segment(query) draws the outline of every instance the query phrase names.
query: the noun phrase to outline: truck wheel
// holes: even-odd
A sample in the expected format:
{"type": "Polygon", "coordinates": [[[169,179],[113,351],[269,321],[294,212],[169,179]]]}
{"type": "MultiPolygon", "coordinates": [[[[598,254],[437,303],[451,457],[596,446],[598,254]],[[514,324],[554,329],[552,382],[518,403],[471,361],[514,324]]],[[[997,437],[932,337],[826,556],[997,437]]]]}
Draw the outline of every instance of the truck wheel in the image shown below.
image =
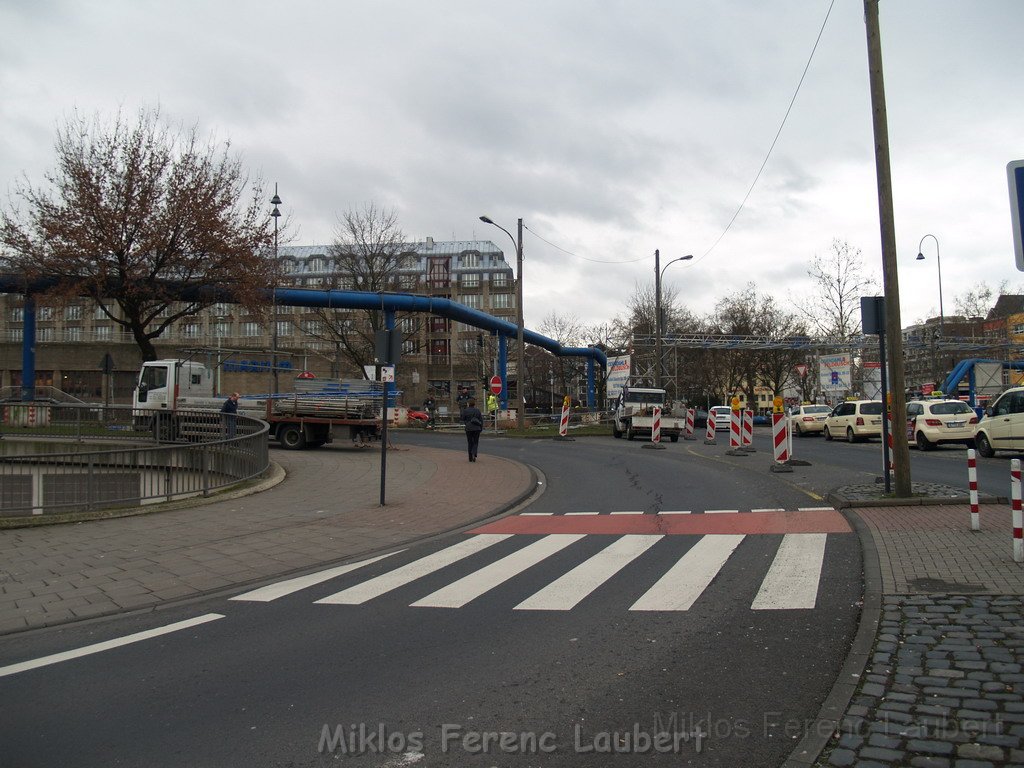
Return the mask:
{"type": "Polygon", "coordinates": [[[286,424],[279,429],[278,436],[279,443],[286,449],[293,450],[298,450],[303,449],[306,445],[306,441],[304,433],[300,425],[294,424],[286,424]]]}
{"type": "Polygon", "coordinates": [[[677,443],[679,439],[679,435],[669,435],[671,442],[676,443],[677,443]]]}
{"type": "Polygon", "coordinates": [[[621,439],[623,435],[622,431],[618,428],[617,424],[613,423],[613,428],[612,426],[613,433],[613,437],[617,439],[621,439]]]}
{"type": "Polygon", "coordinates": [[[634,440],[635,434],[631,424],[626,431],[626,439],[630,441],[634,440]]]}

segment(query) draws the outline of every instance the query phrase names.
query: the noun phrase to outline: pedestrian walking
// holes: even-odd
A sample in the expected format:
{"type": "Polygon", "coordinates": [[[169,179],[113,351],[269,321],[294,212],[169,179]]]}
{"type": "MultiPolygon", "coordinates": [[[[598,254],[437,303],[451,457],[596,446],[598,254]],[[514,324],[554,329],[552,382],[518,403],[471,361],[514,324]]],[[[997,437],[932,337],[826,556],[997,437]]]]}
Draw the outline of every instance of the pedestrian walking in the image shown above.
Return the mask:
{"type": "Polygon", "coordinates": [[[459,386],[456,401],[459,411],[460,419],[464,419],[463,413],[470,399],[470,395],[467,389],[463,386],[459,386]]]}
{"type": "Polygon", "coordinates": [[[436,405],[434,400],[429,394],[424,403],[424,410],[428,416],[425,428],[432,429],[436,426],[436,405]]]}
{"type": "Polygon", "coordinates": [[[498,409],[498,400],[495,394],[492,393],[488,395],[487,402],[487,408],[488,416],[492,418],[498,409]]]}
{"type": "Polygon", "coordinates": [[[480,437],[483,427],[483,416],[480,410],[476,406],[475,399],[470,398],[462,412],[462,418],[465,425],[467,440],[468,453],[470,462],[475,462],[477,458],[480,437]]]}
{"type": "Polygon", "coordinates": [[[237,424],[238,401],[240,394],[234,391],[225,401],[221,409],[222,418],[227,439],[231,439],[236,436],[237,424]]]}

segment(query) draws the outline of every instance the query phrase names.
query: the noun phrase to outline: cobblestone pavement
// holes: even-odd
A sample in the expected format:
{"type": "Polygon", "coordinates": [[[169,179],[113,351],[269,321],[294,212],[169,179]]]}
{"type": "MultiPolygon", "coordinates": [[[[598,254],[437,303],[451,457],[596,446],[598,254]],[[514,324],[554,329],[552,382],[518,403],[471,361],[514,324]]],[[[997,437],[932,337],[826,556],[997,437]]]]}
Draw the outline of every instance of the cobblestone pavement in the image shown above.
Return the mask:
{"type": "MultiPolygon", "coordinates": [[[[1024,567],[1012,560],[1010,513],[1005,505],[982,505],[982,531],[970,531],[968,511],[962,506],[865,507],[851,512],[865,551],[865,617],[868,641],[864,646],[861,665],[847,665],[847,685],[853,696],[838,711],[834,733],[814,764],[818,766],[856,767],[989,768],[1024,765],[1024,567]]],[[[786,766],[809,764],[793,757],[786,766]]]]}

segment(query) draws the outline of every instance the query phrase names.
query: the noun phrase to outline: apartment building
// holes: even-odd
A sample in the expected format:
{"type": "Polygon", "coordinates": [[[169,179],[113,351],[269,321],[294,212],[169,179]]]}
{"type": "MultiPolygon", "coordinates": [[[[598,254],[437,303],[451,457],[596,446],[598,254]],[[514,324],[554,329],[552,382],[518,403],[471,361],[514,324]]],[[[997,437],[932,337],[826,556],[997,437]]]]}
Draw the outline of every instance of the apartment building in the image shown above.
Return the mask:
{"type": "MultiPolygon", "coordinates": [[[[295,374],[307,371],[319,377],[363,377],[346,359],[328,331],[323,315],[308,307],[278,307],[274,317],[259,319],[237,304],[218,303],[177,321],[155,342],[160,356],[195,358],[217,368],[221,391],[237,390],[251,395],[273,390],[272,360],[278,360],[278,391],[291,391],[295,374]]],[[[61,306],[39,299],[36,314],[36,385],[51,386],[87,401],[128,402],[141,358],[133,339],[91,302],[81,300],[61,306]]],[[[397,291],[446,298],[513,322],[516,316],[514,275],[502,252],[492,241],[439,241],[429,238],[407,244],[397,271],[397,291]]],[[[440,405],[448,402],[462,385],[481,393],[483,383],[493,372],[497,341],[473,327],[433,315],[411,314],[398,316],[396,325],[403,335],[403,356],[397,371],[397,384],[407,404],[420,404],[429,393],[440,405]]],[[[345,273],[332,257],[330,246],[280,246],[280,287],[316,290],[361,290],[359,278],[345,273]]],[[[23,296],[0,294],[0,389],[22,387],[23,296]]],[[[366,322],[363,312],[339,310],[342,322],[366,322]]]]}

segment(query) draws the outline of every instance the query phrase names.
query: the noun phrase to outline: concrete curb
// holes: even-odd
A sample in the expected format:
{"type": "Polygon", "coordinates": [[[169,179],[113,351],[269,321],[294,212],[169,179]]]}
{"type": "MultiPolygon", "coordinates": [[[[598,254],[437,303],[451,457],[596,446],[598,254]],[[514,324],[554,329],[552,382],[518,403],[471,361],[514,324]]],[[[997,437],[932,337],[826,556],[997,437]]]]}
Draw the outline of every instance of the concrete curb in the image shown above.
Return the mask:
{"type": "Polygon", "coordinates": [[[129,517],[202,506],[216,502],[229,501],[265,491],[283,482],[286,477],[286,472],[278,463],[271,461],[263,474],[252,480],[244,481],[241,485],[213,493],[208,496],[196,496],[169,502],[156,503],[142,506],[80,512],[17,517],[0,517],[0,530],[7,530],[60,524],[129,517]]]}
{"type": "MultiPolygon", "coordinates": [[[[959,497],[929,497],[860,499],[850,499],[830,491],[824,498],[837,509],[845,509],[869,507],[893,507],[916,506],[955,505],[969,506],[969,500],[967,496],[959,497]]],[[[979,496],[979,504],[1009,504],[1009,499],[1005,497],[979,496]]]]}
{"type": "Polygon", "coordinates": [[[803,738],[780,768],[807,768],[815,763],[842,722],[849,704],[858,688],[874,647],[882,610],[882,582],[878,553],[870,531],[856,513],[850,510],[843,513],[858,537],[863,555],[864,599],[857,631],[835,683],[826,697],[812,726],[807,729],[803,738]]]}

